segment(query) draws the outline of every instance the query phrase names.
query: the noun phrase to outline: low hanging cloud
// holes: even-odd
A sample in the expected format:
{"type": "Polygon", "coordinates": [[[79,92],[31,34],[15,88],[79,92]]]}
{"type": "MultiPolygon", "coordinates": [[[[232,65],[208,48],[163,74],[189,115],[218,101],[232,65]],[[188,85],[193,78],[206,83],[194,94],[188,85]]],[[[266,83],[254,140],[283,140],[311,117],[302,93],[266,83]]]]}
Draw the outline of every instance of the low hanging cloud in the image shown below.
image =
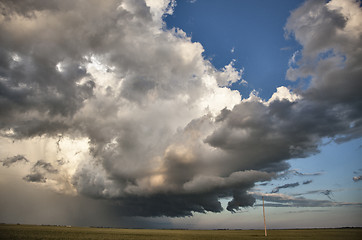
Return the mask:
{"type": "Polygon", "coordinates": [[[24,180],[28,182],[44,183],[46,182],[46,178],[45,177],[42,173],[36,172],[32,173],[31,173],[25,176],[23,179],[24,180]]]}
{"type": "Polygon", "coordinates": [[[55,168],[52,164],[43,160],[38,160],[33,166],[31,169],[31,173],[25,176],[23,179],[24,180],[28,182],[34,182],[45,183],[47,178],[45,177],[48,173],[52,174],[56,174],[60,171],[59,170],[55,168]]]}
{"type": "Polygon", "coordinates": [[[41,169],[43,169],[47,172],[52,173],[58,173],[58,170],[50,163],[43,160],[39,160],[34,164],[33,169],[33,171],[37,171],[41,169]]]}
{"type": "MultiPolygon", "coordinates": [[[[14,139],[31,139],[36,136],[58,140],[56,154],[61,154],[60,142],[65,138],[87,141],[88,149],[76,163],[70,158],[60,164],[41,160],[35,163],[31,172],[23,180],[43,183],[54,177],[59,185],[63,181],[80,195],[91,198],[108,200],[113,203],[120,215],[133,216],[189,216],[196,212],[219,212],[223,210],[219,198],[233,197],[226,209],[232,212],[254,204],[257,195],[247,192],[257,183],[271,180],[290,167],[286,161],[293,158],[303,158],[318,153],[323,138],[329,138],[339,143],[362,136],[362,101],[360,90],[362,32],[358,24],[362,15],[355,2],[328,1],[330,2],[308,1],[292,13],[285,26],[286,33],[302,43],[301,59],[290,66],[286,75],[289,80],[300,81],[311,78],[310,86],[306,89],[290,89],[280,86],[269,100],[263,100],[253,91],[247,99],[227,87],[234,82],[242,82],[242,70],[235,69],[232,62],[219,71],[203,58],[203,46],[193,41],[180,29],[165,29],[162,17],[165,13],[171,14],[175,2],[135,1],[40,1],[1,1],[0,23],[0,137],[14,139]]],[[[325,205],[332,206],[331,202],[313,202],[300,198],[291,201],[297,206],[325,205]]],[[[269,195],[274,198],[282,195],[269,195]]]]}
{"type": "Polygon", "coordinates": [[[2,165],[6,167],[10,167],[12,165],[17,162],[23,162],[21,161],[28,162],[30,161],[24,156],[22,155],[16,155],[16,156],[5,158],[7,159],[2,160],[2,165]]]}

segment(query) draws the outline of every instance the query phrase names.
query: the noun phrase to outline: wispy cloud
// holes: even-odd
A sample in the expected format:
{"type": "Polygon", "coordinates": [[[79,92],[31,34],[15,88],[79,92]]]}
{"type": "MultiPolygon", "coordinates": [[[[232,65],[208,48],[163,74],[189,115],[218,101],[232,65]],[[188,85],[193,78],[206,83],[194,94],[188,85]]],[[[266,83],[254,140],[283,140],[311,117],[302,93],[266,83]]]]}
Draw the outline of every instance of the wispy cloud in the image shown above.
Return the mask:
{"type": "Polygon", "coordinates": [[[330,200],[335,201],[334,197],[333,199],[334,194],[332,193],[337,192],[345,191],[345,189],[336,189],[330,190],[332,189],[327,189],[325,190],[313,190],[305,192],[299,193],[295,193],[290,196],[300,196],[309,195],[320,194],[325,196],[329,198],[330,200]]]}
{"type": "Polygon", "coordinates": [[[332,198],[333,194],[332,190],[323,190],[325,191],[321,191],[321,195],[322,194],[326,196],[331,200],[334,200],[332,198]]]}
{"type": "Polygon", "coordinates": [[[308,181],[304,181],[303,184],[304,185],[305,185],[309,184],[313,182],[313,180],[306,180],[308,181]]]}
{"type": "Polygon", "coordinates": [[[293,49],[291,47],[287,46],[288,47],[283,47],[279,49],[282,51],[287,51],[293,49]]]}
{"type": "Polygon", "coordinates": [[[46,172],[53,173],[58,173],[58,170],[50,163],[43,160],[38,160],[35,164],[34,163],[33,170],[36,171],[40,169],[44,169],[46,172]]]}
{"type": "Polygon", "coordinates": [[[46,174],[56,174],[60,171],[56,168],[50,163],[43,160],[38,160],[33,166],[31,170],[31,173],[25,176],[23,179],[24,180],[28,182],[35,182],[44,183],[47,181],[46,174]]]}
{"type": "MultiPolygon", "coordinates": [[[[274,207],[330,207],[353,206],[355,206],[362,207],[362,201],[361,203],[355,202],[340,202],[325,200],[319,200],[309,199],[302,197],[296,197],[278,193],[269,193],[251,192],[256,198],[260,200],[264,195],[264,200],[266,201],[265,206],[274,207]]],[[[255,205],[260,207],[260,204],[255,205]]]]}
{"type": "Polygon", "coordinates": [[[21,155],[15,155],[17,156],[9,157],[1,161],[3,166],[8,167],[9,167],[14,164],[14,163],[23,161],[25,162],[29,162],[29,161],[25,156],[21,155]]]}
{"type": "Polygon", "coordinates": [[[280,189],[287,188],[293,188],[299,186],[299,183],[297,182],[294,183],[286,184],[279,186],[275,187],[272,191],[272,193],[278,193],[280,189]]]}
{"type": "Polygon", "coordinates": [[[286,178],[291,175],[304,177],[308,177],[319,176],[323,174],[323,172],[306,173],[304,173],[298,170],[294,169],[289,169],[291,170],[287,170],[280,173],[279,176],[281,178],[286,178]]]}
{"type": "Polygon", "coordinates": [[[328,212],[327,210],[317,209],[315,210],[305,210],[293,211],[289,211],[286,213],[293,214],[308,213],[324,212],[328,212]]]}

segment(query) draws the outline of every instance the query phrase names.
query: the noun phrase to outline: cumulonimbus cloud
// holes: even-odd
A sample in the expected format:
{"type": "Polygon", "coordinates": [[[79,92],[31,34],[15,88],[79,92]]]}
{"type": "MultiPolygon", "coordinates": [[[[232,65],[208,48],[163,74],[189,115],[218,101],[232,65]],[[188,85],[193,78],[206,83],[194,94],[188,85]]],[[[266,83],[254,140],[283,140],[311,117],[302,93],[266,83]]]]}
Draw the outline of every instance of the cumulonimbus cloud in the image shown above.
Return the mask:
{"type": "MultiPolygon", "coordinates": [[[[316,153],[323,138],[331,138],[340,142],[362,136],[361,89],[361,28],[355,24],[361,20],[361,9],[352,1],[307,2],[291,14],[286,25],[286,31],[302,44],[301,60],[294,63],[287,72],[287,78],[294,80],[311,77],[310,87],[305,90],[280,87],[269,101],[265,101],[253,93],[242,100],[240,93],[227,88],[228,84],[241,80],[242,72],[230,64],[220,71],[202,56],[203,48],[200,43],[194,42],[180,29],[165,30],[162,15],[167,12],[171,14],[174,1],[157,4],[153,1],[38,1],[1,1],[0,32],[0,133],[2,138],[27,139],[37,136],[56,138],[60,135],[75,139],[87,139],[90,150],[70,173],[72,185],[79,194],[97,199],[106,199],[115,202],[120,215],[159,216],[189,216],[194,212],[223,211],[219,198],[232,197],[227,208],[230,212],[254,204],[255,196],[247,192],[257,183],[270,180],[289,168],[286,160],[306,157],[316,153]]],[[[36,165],[48,177],[62,173],[66,166],[57,164],[41,162],[36,165]]],[[[44,182],[45,178],[35,172],[24,179],[33,182],[44,182]]]]}

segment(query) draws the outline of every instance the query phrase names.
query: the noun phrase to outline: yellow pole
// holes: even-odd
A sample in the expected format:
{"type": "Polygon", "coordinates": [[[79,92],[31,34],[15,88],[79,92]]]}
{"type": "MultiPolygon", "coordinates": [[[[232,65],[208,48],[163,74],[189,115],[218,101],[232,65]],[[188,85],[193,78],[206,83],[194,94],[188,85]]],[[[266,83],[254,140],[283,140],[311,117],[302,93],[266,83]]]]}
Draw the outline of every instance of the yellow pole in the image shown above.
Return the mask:
{"type": "Polygon", "coordinates": [[[262,195],[263,205],[263,210],[264,224],[265,232],[265,236],[267,236],[266,224],[265,213],[264,202],[264,198],[262,195]]]}

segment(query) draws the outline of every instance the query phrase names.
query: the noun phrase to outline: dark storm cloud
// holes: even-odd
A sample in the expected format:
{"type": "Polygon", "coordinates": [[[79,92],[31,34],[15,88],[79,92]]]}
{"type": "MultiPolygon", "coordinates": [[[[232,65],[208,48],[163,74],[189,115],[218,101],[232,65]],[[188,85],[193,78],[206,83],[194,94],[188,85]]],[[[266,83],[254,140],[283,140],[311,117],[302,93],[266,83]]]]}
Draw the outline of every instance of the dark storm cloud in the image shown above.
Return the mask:
{"type": "Polygon", "coordinates": [[[153,216],[170,216],[174,217],[181,216],[192,216],[194,212],[206,213],[207,211],[216,212],[221,212],[223,209],[218,199],[227,196],[233,196],[233,199],[228,203],[227,210],[234,212],[238,210],[242,207],[247,207],[253,205],[255,200],[251,195],[247,194],[247,190],[253,186],[257,178],[270,178],[266,173],[251,172],[239,173],[235,173],[225,179],[219,178],[214,178],[196,179],[192,182],[187,183],[184,189],[187,191],[176,194],[155,194],[151,196],[144,197],[140,196],[136,197],[128,197],[124,199],[120,199],[119,204],[120,213],[128,215],[153,216]],[[140,204],[144,207],[139,208],[140,204]]]}
{"type": "MultiPolygon", "coordinates": [[[[362,135],[360,63],[361,33],[352,23],[360,15],[360,10],[349,19],[343,8],[331,8],[320,2],[309,1],[291,15],[285,29],[303,45],[302,59],[288,70],[287,77],[294,80],[311,76],[310,87],[305,90],[298,89],[293,92],[281,86],[269,101],[264,101],[252,93],[249,99],[240,100],[240,94],[223,87],[241,78],[241,72],[233,68],[232,63],[218,71],[204,58],[202,45],[194,42],[180,29],[165,30],[161,17],[167,11],[168,3],[157,9],[152,1],[1,1],[0,23],[0,136],[15,139],[30,139],[36,136],[56,138],[57,151],[61,154],[60,142],[63,137],[87,139],[90,154],[83,154],[77,168],[66,175],[60,169],[66,169],[68,161],[54,162],[39,160],[23,180],[42,183],[55,175],[80,195],[108,202],[117,210],[117,214],[129,216],[190,216],[194,212],[223,211],[219,199],[232,197],[226,209],[232,212],[251,205],[261,196],[247,192],[257,183],[273,180],[291,167],[286,161],[293,158],[303,158],[318,153],[323,137],[342,142],[362,135]]],[[[285,195],[269,194],[266,199],[285,206],[337,206],[344,204],[298,198],[287,199],[285,195]]],[[[298,176],[314,176],[319,174],[305,174],[295,171],[298,176]]]]}
{"type": "Polygon", "coordinates": [[[309,100],[306,98],[294,103],[285,100],[272,102],[269,106],[259,102],[244,102],[234,107],[223,121],[218,122],[220,126],[210,135],[206,137],[205,142],[216,148],[223,149],[232,160],[232,164],[236,164],[235,169],[268,169],[268,171],[282,171],[287,169],[280,169],[282,161],[294,158],[303,158],[319,152],[318,148],[323,137],[336,137],[340,135],[350,135],[351,128],[355,127],[359,130],[360,126],[350,126],[350,122],[355,119],[346,119],[346,115],[352,111],[358,112],[359,110],[348,105],[334,105],[309,100]],[[237,159],[243,159],[243,161],[237,161],[237,159]]]}
{"type": "Polygon", "coordinates": [[[15,155],[17,156],[9,157],[1,161],[3,166],[9,167],[13,164],[17,162],[22,161],[29,162],[29,161],[25,156],[21,155],[15,155]]]}
{"type": "MultiPolygon", "coordinates": [[[[1,128],[13,128],[15,133],[19,138],[46,134],[50,135],[64,131],[70,127],[63,122],[70,122],[66,117],[60,120],[59,116],[67,117],[73,115],[82,107],[85,100],[92,97],[95,84],[91,76],[86,70],[82,56],[90,53],[85,45],[89,44],[89,38],[82,38],[83,30],[91,32],[89,28],[82,26],[83,21],[88,22],[85,15],[80,18],[78,13],[72,10],[79,2],[75,3],[71,1],[1,1],[2,19],[0,26],[1,35],[0,40],[1,51],[0,58],[0,74],[1,78],[0,85],[0,98],[1,128]],[[57,25],[56,20],[62,23],[57,25]]],[[[88,2],[90,6],[96,7],[95,3],[88,2]]]]}
{"type": "Polygon", "coordinates": [[[119,200],[119,204],[115,206],[118,210],[120,215],[129,216],[142,216],[146,217],[153,216],[168,216],[173,217],[188,216],[192,216],[193,212],[206,213],[206,211],[219,212],[223,210],[223,209],[217,195],[196,194],[188,195],[182,194],[184,195],[170,194],[172,195],[164,194],[157,194],[147,197],[133,197],[133,196],[123,199],[119,200]]]}
{"type": "Polygon", "coordinates": [[[35,137],[41,135],[55,135],[61,131],[62,132],[68,130],[69,126],[69,124],[64,121],[53,120],[43,119],[31,119],[27,120],[23,120],[18,122],[11,128],[15,133],[5,134],[3,134],[3,136],[10,137],[17,139],[28,138],[35,137]]]}
{"type": "Polygon", "coordinates": [[[10,176],[5,181],[0,182],[0,188],[7,194],[0,194],[0,218],[4,221],[11,223],[29,223],[41,225],[41,224],[82,226],[89,227],[88,226],[134,228],[170,228],[175,227],[167,219],[157,218],[123,217],[119,214],[119,209],[115,205],[108,201],[96,199],[91,199],[80,195],[76,196],[72,195],[60,194],[41,187],[34,184],[23,184],[23,181],[15,176],[10,176]],[[19,192],[25,193],[29,192],[33,194],[27,195],[26,200],[19,196],[19,192]],[[25,205],[31,207],[18,207],[25,205]],[[68,213],[71,208],[71,214],[68,213]]]}
{"type": "Polygon", "coordinates": [[[288,101],[278,101],[272,103],[269,107],[262,103],[258,102],[244,102],[234,107],[234,108],[220,124],[221,126],[205,139],[205,142],[216,148],[222,149],[228,153],[231,158],[233,158],[233,162],[238,164],[237,168],[268,169],[268,171],[281,171],[286,170],[288,166],[279,164],[283,160],[285,160],[296,157],[304,157],[310,154],[318,152],[317,145],[318,141],[313,135],[303,134],[299,134],[298,122],[294,122],[293,111],[296,107],[296,103],[292,103],[288,101]],[[237,161],[237,159],[243,159],[243,161],[237,161]],[[288,125],[295,125],[292,127],[288,125]]]}
{"type": "MultiPolygon", "coordinates": [[[[237,210],[241,207],[251,206],[255,200],[253,197],[247,194],[247,190],[254,186],[254,182],[259,181],[271,180],[271,175],[263,172],[250,171],[248,172],[240,172],[234,173],[228,177],[224,178],[218,177],[201,177],[195,178],[191,181],[185,183],[182,189],[164,191],[164,193],[159,193],[149,194],[139,193],[135,195],[127,193],[122,197],[111,197],[117,204],[120,214],[128,215],[147,216],[169,216],[173,217],[190,216],[195,212],[204,213],[208,211],[215,212],[219,212],[223,210],[219,199],[228,196],[233,196],[233,200],[228,203],[227,209],[233,212],[237,210]]],[[[84,173],[80,173],[75,180],[80,192],[91,197],[98,197],[104,189],[108,187],[104,181],[99,177],[95,176],[81,176],[87,173],[86,170],[84,173]],[[86,179],[90,179],[92,186],[87,182],[82,182],[86,179]]],[[[136,186],[133,191],[138,191],[136,186]]]]}
{"type": "Polygon", "coordinates": [[[235,211],[240,209],[240,207],[247,207],[252,206],[255,202],[255,198],[245,192],[241,191],[235,190],[232,195],[233,199],[232,200],[228,202],[227,209],[228,210],[231,212],[235,212],[235,211]]]}
{"type": "Polygon", "coordinates": [[[280,189],[287,188],[293,188],[299,186],[299,183],[298,182],[294,182],[296,183],[284,184],[285,185],[275,187],[272,191],[272,193],[278,193],[280,189]]]}

